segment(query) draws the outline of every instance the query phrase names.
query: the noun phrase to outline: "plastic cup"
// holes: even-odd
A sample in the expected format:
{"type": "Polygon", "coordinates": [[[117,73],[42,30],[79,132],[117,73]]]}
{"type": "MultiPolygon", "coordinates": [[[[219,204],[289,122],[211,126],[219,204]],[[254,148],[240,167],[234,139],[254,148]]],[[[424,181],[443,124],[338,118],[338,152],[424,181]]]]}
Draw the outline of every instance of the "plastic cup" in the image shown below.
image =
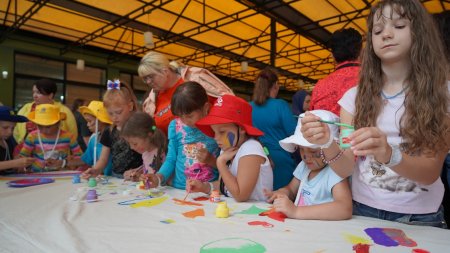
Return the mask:
{"type": "Polygon", "coordinates": [[[95,189],[90,189],[87,194],[86,196],[86,200],[89,202],[93,202],[97,200],[98,196],[95,189]]]}
{"type": "Polygon", "coordinates": [[[344,129],[341,131],[340,140],[340,147],[344,149],[350,148],[351,147],[350,140],[348,137],[349,136],[354,132],[354,129],[353,129],[347,128],[349,129],[344,129]]]}
{"type": "Polygon", "coordinates": [[[226,202],[224,200],[223,202],[219,202],[215,212],[217,218],[228,218],[229,216],[229,209],[226,202]]]}
{"type": "Polygon", "coordinates": [[[80,175],[74,175],[72,179],[72,183],[75,184],[77,184],[81,182],[80,179],[80,175]]]}
{"type": "Polygon", "coordinates": [[[96,187],[97,186],[97,182],[95,178],[91,177],[90,179],[89,177],[88,186],[91,187],[96,187]]]}

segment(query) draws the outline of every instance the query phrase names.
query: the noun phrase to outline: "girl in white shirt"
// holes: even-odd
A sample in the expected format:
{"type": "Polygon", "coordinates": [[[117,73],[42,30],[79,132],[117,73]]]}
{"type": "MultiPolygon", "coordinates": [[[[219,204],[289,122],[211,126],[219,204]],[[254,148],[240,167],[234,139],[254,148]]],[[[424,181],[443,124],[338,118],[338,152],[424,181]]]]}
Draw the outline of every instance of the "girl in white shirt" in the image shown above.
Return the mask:
{"type": "Polygon", "coordinates": [[[252,126],[252,108],[249,103],[242,99],[231,95],[225,95],[218,98],[214,105],[207,116],[196,123],[197,127],[205,134],[214,138],[218,144],[222,151],[220,155],[217,159],[217,165],[220,175],[220,179],[212,184],[204,183],[197,180],[188,180],[187,185],[187,191],[209,193],[213,188],[220,189],[225,196],[233,197],[236,201],[241,202],[249,200],[256,200],[260,201],[265,200],[264,190],[273,190],[273,175],[271,163],[265,152],[263,146],[254,138],[263,135],[263,132],[252,126]]]}
{"type": "MultiPolygon", "coordinates": [[[[441,204],[444,191],[443,185],[439,177],[444,159],[449,149],[450,138],[449,131],[448,103],[449,95],[447,83],[448,66],[441,41],[432,18],[418,0],[383,0],[373,7],[368,19],[368,31],[366,47],[363,51],[361,72],[358,86],[349,90],[339,102],[341,106],[341,122],[355,125],[356,132],[349,136],[352,148],[345,151],[343,156],[334,163],[333,170],[342,177],[352,175],[353,214],[401,222],[409,224],[446,227],[441,204]]],[[[321,144],[326,160],[332,159],[340,152],[338,144],[328,143],[329,130],[314,115],[308,114],[303,120],[302,134],[310,143],[321,144]]]]}

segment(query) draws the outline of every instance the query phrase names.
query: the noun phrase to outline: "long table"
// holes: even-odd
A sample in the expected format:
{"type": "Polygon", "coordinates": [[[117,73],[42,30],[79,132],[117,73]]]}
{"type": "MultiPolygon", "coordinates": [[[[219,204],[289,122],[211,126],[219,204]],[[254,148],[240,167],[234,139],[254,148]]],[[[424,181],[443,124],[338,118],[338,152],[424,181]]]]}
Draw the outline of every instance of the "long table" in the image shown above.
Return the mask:
{"type": "Polygon", "coordinates": [[[450,252],[450,231],[438,228],[414,226],[368,218],[355,216],[351,220],[341,221],[306,221],[289,219],[279,220],[258,214],[271,209],[271,205],[263,202],[236,203],[233,199],[222,197],[230,209],[230,216],[226,218],[216,218],[215,213],[218,204],[209,201],[193,200],[204,195],[190,193],[186,200],[194,205],[181,205],[177,200],[184,198],[186,192],[169,187],[163,187],[149,197],[147,191],[138,189],[135,184],[117,179],[110,179],[107,184],[99,183],[95,189],[99,195],[97,202],[87,202],[85,198],[89,188],[85,180],[80,184],[73,184],[70,177],[59,177],[52,183],[21,188],[7,187],[8,178],[0,178],[0,252],[247,252],[384,252],[411,252],[415,249],[422,249],[431,252],[450,252]]]}

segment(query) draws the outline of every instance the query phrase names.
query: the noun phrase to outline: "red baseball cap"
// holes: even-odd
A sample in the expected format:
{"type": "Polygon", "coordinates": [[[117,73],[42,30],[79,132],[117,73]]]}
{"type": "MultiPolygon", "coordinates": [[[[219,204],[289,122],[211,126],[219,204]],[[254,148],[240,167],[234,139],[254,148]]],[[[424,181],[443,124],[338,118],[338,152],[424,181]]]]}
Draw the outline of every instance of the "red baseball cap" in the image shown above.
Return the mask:
{"type": "Polygon", "coordinates": [[[230,123],[234,123],[244,128],[247,134],[251,136],[260,136],[264,134],[263,132],[256,128],[252,126],[252,108],[250,104],[243,99],[236,96],[230,95],[224,95],[217,98],[217,99],[207,116],[200,120],[196,122],[196,126],[207,136],[214,137],[214,133],[210,125],[223,124],[230,123]]]}

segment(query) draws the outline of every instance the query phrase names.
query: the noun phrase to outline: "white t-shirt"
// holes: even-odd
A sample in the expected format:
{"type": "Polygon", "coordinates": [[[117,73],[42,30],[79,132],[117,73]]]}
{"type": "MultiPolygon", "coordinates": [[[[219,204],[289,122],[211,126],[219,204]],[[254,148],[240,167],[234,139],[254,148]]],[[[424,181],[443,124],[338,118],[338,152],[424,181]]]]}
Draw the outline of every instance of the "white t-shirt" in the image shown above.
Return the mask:
{"type": "MultiPolygon", "coordinates": [[[[258,179],[254,189],[249,199],[251,200],[264,201],[267,199],[264,194],[263,190],[266,189],[272,192],[273,188],[273,173],[271,165],[268,158],[265,153],[262,146],[259,142],[254,139],[249,139],[244,142],[238,150],[229,168],[232,175],[236,177],[238,172],[238,166],[240,158],[249,155],[257,155],[265,158],[265,162],[261,165],[258,179]]],[[[227,190],[226,189],[228,197],[233,195],[227,190]]]]}
{"type": "Polygon", "coordinates": [[[306,165],[303,160],[297,167],[293,173],[294,177],[301,181],[301,184],[298,191],[294,204],[297,206],[305,206],[316,205],[324,203],[328,203],[334,201],[332,193],[332,189],[335,185],[343,180],[343,179],[336,174],[328,165],[320,171],[315,177],[310,180],[308,178],[311,171],[306,165]]]}
{"type": "MultiPolygon", "coordinates": [[[[374,156],[369,156],[365,157],[358,157],[355,169],[352,176],[352,188],[353,200],[375,208],[400,213],[419,214],[432,213],[436,212],[441,204],[444,192],[444,188],[440,178],[430,185],[423,185],[411,180],[404,178],[389,168],[384,166],[380,168],[373,164],[374,156]]],[[[405,95],[404,93],[394,98],[390,99],[384,101],[385,105],[377,119],[377,127],[386,134],[388,143],[395,145],[399,145],[402,141],[400,134],[400,120],[405,111],[404,104],[405,95]]],[[[355,110],[355,102],[357,87],[353,87],[345,93],[339,102],[342,108],[354,116],[355,110]]]]}

